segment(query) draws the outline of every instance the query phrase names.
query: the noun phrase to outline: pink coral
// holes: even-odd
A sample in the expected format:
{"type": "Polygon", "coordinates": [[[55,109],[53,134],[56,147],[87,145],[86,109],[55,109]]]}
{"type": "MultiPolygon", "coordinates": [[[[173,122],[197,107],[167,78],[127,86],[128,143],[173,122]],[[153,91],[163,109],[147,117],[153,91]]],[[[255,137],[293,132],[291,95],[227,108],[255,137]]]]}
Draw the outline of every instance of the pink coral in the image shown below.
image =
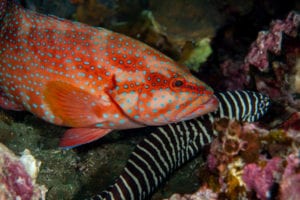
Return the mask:
{"type": "Polygon", "coordinates": [[[35,161],[28,151],[24,151],[23,157],[19,158],[12,153],[7,147],[0,143],[0,199],[13,199],[32,200],[45,199],[45,194],[47,190],[44,186],[40,186],[35,183],[36,175],[35,170],[38,168],[35,168],[35,161]]]}
{"type": "Polygon", "coordinates": [[[13,161],[6,155],[5,154],[3,158],[4,160],[4,166],[3,171],[6,176],[2,177],[3,184],[6,184],[8,190],[16,196],[18,196],[25,200],[30,200],[33,194],[33,190],[34,188],[32,183],[31,178],[27,173],[22,164],[18,162],[13,161]]]}
{"type": "Polygon", "coordinates": [[[295,37],[297,32],[297,28],[299,27],[300,23],[300,15],[296,14],[295,12],[291,12],[285,20],[276,20],[271,23],[271,27],[269,31],[263,31],[259,32],[257,40],[253,44],[252,42],[251,48],[248,54],[245,59],[245,64],[250,64],[256,66],[259,70],[263,71],[267,70],[269,65],[268,52],[271,52],[278,55],[281,51],[282,43],[282,37],[283,33],[287,34],[287,35],[295,37]]]}
{"type": "Polygon", "coordinates": [[[219,132],[219,136],[212,142],[209,155],[208,156],[208,168],[212,171],[217,168],[219,171],[223,171],[230,162],[237,156],[242,156],[246,161],[255,159],[257,157],[259,146],[259,141],[257,141],[257,135],[253,133],[259,130],[254,124],[250,129],[250,125],[247,123],[242,124],[236,120],[229,120],[224,118],[219,120],[214,123],[215,129],[219,132]]]}
{"type": "Polygon", "coordinates": [[[176,193],[171,196],[168,200],[217,200],[218,198],[218,194],[214,192],[209,188],[206,185],[201,187],[195,193],[191,194],[187,194],[181,195],[176,193]]]}
{"type": "Polygon", "coordinates": [[[254,76],[257,90],[267,94],[273,99],[283,100],[287,103],[295,105],[296,103],[291,93],[291,91],[286,88],[300,88],[296,85],[295,87],[287,84],[286,79],[288,78],[296,84],[298,83],[299,76],[295,77],[293,70],[297,72],[297,68],[294,64],[299,56],[299,38],[296,37],[298,33],[298,28],[300,25],[300,15],[294,12],[290,12],[286,19],[282,20],[276,20],[272,22],[268,31],[260,31],[257,38],[251,45],[247,55],[244,59],[244,61],[227,59],[220,66],[221,72],[224,78],[223,85],[226,89],[230,90],[243,89],[251,86],[252,80],[251,82],[250,66],[253,66],[264,72],[268,71],[269,67],[272,67],[272,72],[270,69],[269,73],[257,74],[257,72],[254,76]],[[283,47],[285,48],[284,55],[286,61],[275,60],[270,64],[271,61],[267,54],[272,53],[276,55],[280,55],[283,47]],[[283,41],[283,33],[293,37],[293,39],[283,41]]]}
{"type": "Polygon", "coordinates": [[[208,167],[212,172],[216,167],[217,169],[218,163],[218,161],[215,155],[213,154],[209,154],[207,158],[207,161],[208,167]]]}
{"type": "Polygon", "coordinates": [[[299,173],[291,176],[287,179],[284,179],[281,183],[281,187],[280,185],[281,190],[280,199],[297,200],[299,200],[300,198],[300,175],[299,173]]]}
{"type": "Polygon", "coordinates": [[[280,171],[282,162],[282,158],[276,157],[269,160],[268,159],[266,166],[262,167],[254,163],[248,164],[244,167],[242,178],[245,183],[248,190],[253,190],[255,191],[258,198],[263,199],[269,199],[270,197],[270,190],[273,184],[275,183],[276,179],[276,174],[277,176],[280,171]]]}
{"type": "Polygon", "coordinates": [[[296,154],[292,154],[288,156],[287,161],[287,165],[283,173],[281,182],[280,183],[280,199],[286,199],[295,200],[300,199],[300,174],[299,169],[300,171],[300,160],[299,155],[297,156],[296,154]]]}

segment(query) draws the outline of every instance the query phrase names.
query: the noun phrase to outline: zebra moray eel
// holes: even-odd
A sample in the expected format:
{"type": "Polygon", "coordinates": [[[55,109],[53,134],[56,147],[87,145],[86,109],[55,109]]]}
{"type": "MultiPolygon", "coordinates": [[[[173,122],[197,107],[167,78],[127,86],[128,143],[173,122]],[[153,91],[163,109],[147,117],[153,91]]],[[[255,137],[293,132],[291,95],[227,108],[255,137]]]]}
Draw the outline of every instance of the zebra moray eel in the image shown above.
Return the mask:
{"type": "Polygon", "coordinates": [[[213,112],[192,120],[175,123],[159,127],[152,133],[139,143],[130,156],[128,161],[121,175],[116,179],[115,183],[106,190],[91,199],[98,200],[102,199],[111,200],[115,199],[128,200],[149,199],[150,196],[165,179],[180,166],[198,154],[203,146],[211,142],[217,134],[212,127],[213,123],[216,118],[221,118],[226,117],[231,119],[234,118],[241,121],[252,122],[257,120],[266,113],[270,105],[270,99],[266,96],[259,93],[247,91],[234,91],[230,92],[219,93],[215,94],[219,101],[219,106],[217,111],[213,112]]]}

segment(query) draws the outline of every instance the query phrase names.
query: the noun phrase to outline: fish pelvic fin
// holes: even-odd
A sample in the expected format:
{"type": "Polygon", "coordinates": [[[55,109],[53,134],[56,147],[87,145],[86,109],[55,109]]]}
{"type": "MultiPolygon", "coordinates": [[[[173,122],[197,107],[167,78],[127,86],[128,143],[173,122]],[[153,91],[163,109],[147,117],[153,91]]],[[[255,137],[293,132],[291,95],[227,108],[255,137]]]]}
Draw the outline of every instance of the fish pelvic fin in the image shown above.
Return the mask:
{"type": "Polygon", "coordinates": [[[60,142],[59,146],[65,149],[72,148],[84,144],[89,143],[98,139],[101,138],[113,130],[109,129],[93,128],[71,128],[65,132],[60,142]]]}

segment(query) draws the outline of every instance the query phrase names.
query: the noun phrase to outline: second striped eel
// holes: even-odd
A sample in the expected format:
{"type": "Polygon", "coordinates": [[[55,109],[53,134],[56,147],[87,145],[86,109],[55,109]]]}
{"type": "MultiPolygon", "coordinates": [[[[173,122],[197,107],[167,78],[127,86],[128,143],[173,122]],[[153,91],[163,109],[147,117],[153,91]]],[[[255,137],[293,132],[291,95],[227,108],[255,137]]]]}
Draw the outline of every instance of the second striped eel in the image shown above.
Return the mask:
{"type": "Polygon", "coordinates": [[[232,119],[234,118],[241,121],[252,122],[256,121],[265,114],[270,106],[270,99],[266,96],[259,93],[247,91],[233,91],[231,92],[218,93],[214,95],[219,99],[219,106],[217,111],[205,115],[198,118],[186,121],[180,122],[158,127],[148,136],[138,144],[130,156],[128,161],[122,173],[109,188],[93,198],[95,200],[105,199],[110,200],[118,199],[119,200],[135,200],[150,199],[151,195],[166,178],[179,167],[198,154],[203,146],[210,143],[217,134],[213,129],[213,122],[218,118],[226,117],[232,119]]]}

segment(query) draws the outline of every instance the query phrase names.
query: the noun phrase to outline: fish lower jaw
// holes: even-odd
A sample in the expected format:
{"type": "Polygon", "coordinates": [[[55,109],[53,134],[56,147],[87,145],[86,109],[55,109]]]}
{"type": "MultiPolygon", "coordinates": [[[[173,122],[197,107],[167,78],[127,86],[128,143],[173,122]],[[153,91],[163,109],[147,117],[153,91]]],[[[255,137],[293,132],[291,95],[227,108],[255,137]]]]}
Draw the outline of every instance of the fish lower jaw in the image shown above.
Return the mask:
{"type": "Polygon", "coordinates": [[[184,117],[178,117],[176,118],[180,120],[176,120],[178,121],[183,121],[192,119],[206,114],[215,111],[218,107],[219,103],[218,99],[214,96],[204,104],[199,105],[196,109],[192,110],[190,113],[186,114],[188,116],[184,117]]]}

